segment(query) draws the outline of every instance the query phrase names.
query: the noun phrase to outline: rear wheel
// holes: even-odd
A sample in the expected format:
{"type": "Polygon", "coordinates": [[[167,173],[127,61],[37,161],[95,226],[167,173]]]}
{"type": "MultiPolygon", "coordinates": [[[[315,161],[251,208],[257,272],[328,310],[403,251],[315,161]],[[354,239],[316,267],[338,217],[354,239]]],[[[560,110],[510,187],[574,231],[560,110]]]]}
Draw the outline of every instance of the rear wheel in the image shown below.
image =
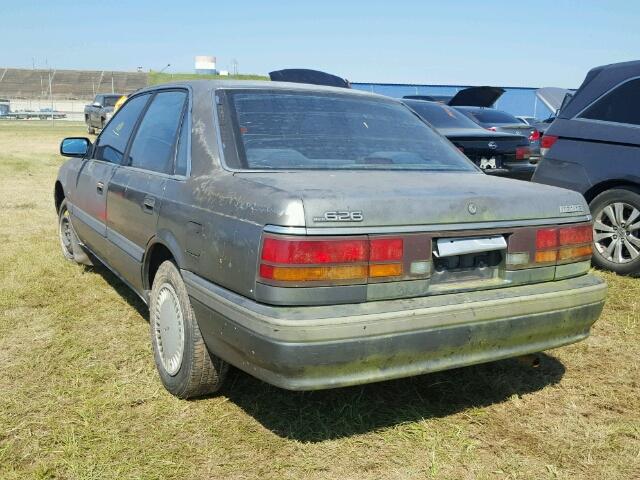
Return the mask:
{"type": "Polygon", "coordinates": [[[175,264],[168,260],[160,265],[154,279],[150,297],[150,332],[156,366],[165,388],[178,398],[191,398],[213,393],[220,389],[228,370],[228,364],[219,358],[209,353],[201,335],[187,292],[184,282],[175,264]]]}
{"type": "Polygon", "coordinates": [[[594,250],[593,263],[598,267],[624,275],[631,275],[640,273],[640,194],[634,190],[619,188],[606,191],[597,196],[591,203],[591,211],[594,218],[594,250]]]}

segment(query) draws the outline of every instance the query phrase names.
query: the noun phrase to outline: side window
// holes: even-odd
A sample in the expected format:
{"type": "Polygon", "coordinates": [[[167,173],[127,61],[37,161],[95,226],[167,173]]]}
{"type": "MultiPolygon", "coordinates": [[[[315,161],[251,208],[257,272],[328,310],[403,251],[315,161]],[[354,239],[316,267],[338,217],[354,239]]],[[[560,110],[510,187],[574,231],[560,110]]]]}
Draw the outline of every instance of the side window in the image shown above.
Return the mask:
{"type": "Polygon", "coordinates": [[[190,131],[188,114],[186,111],[182,121],[176,156],[175,170],[175,174],[178,175],[186,176],[188,164],[188,151],[190,131]]]}
{"type": "Polygon", "coordinates": [[[157,93],[154,97],[141,122],[130,150],[129,159],[131,166],[162,173],[173,173],[174,148],[184,105],[187,95],[185,91],[170,91],[157,93]]]}
{"type": "Polygon", "coordinates": [[[579,116],[583,118],[630,124],[640,125],[640,79],[636,79],[627,82],[611,91],[586,110],[586,111],[579,116]]]}
{"type": "Polygon", "coordinates": [[[130,136],[140,114],[147,102],[149,95],[145,94],[131,99],[119,110],[111,121],[107,125],[108,128],[103,131],[97,140],[93,157],[96,159],[120,164],[122,162],[125,150],[130,136]]]}

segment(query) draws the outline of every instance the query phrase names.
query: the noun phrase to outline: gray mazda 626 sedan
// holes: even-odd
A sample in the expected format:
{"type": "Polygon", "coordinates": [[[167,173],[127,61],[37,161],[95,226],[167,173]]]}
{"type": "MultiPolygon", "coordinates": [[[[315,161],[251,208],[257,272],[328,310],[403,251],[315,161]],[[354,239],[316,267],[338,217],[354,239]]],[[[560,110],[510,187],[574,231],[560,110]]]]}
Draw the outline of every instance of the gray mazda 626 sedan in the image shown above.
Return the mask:
{"type": "Polygon", "coordinates": [[[330,388],[420,374],[541,351],[585,339],[602,309],[607,285],[589,273],[592,244],[591,216],[582,195],[568,190],[488,176],[399,101],[354,90],[271,82],[232,82],[198,81],[150,87],[132,95],[95,140],[68,138],[61,143],[61,154],[72,158],[62,166],[54,188],[62,253],[70,260],[87,264],[98,261],[109,267],[149,305],[151,341],[160,378],[171,394],[187,399],[219,390],[230,364],[274,385],[297,390],[330,388]]]}

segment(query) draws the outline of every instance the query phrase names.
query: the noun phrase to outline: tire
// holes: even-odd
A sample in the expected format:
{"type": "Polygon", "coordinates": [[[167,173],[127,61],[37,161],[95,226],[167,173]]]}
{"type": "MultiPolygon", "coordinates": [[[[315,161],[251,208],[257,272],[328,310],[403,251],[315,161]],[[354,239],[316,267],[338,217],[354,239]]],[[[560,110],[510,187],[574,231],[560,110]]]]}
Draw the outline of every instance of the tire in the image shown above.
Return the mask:
{"type": "Polygon", "coordinates": [[[150,296],[150,333],[156,367],[164,386],[172,395],[183,399],[192,398],[214,393],[220,389],[228,371],[228,364],[209,352],[204,342],[188,296],[185,284],[175,264],[171,261],[165,261],[159,266],[154,279],[150,296]]]}
{"type": "Polygon", "coordinates": [[[593,264],[597,267],[623,275],[636,275],[640,273],[640,194],[637,190],[628,188],[616,188],[604,192],[595,197],[590,204],[591,211],[594,219],[594,245],[593,264]]]}
{"type": "Polygon", "coordinates": [[[89,256],[83,249],[71,222],[66,199],[61,202],[58,213],[58,232],[60,244],[63,256],[68,260],[73,262],[90,266],[94,265],[89,256]]]}

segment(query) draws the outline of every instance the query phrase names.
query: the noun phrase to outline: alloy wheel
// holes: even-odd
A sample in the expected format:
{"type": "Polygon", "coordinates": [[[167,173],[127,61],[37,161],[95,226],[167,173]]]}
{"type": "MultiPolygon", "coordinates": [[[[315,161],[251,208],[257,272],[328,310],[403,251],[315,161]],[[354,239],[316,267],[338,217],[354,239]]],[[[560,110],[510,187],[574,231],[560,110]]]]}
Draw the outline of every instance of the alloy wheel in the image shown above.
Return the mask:
{"type": "Polygon", "coordinates": [[[594,245],[600,255],[612,263],[622,264],[632,262],[640,256],[640,211],[633,206],[623,202],[614,202],[606,206],[597,214],[594,224],[594,245]]]}

